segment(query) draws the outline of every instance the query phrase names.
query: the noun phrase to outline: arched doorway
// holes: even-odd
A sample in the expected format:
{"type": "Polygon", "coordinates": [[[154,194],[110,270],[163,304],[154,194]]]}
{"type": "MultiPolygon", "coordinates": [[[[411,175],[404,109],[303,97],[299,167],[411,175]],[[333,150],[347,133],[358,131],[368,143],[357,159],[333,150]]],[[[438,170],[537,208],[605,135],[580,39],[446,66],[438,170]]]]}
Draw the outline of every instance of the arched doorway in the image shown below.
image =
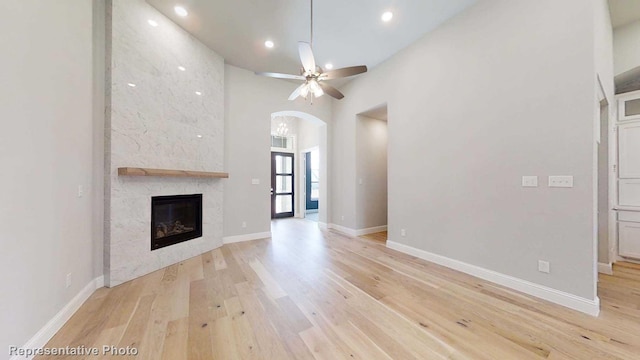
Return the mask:
{"type": "MultiPolygon", "coordinates": [[[[289,145],[287,152],[292,153],[295,165],[294,170],[295,196],[294,194],[294,212],[296,217],[305,217],[305,211],[307,207],[309,195],[309,187],[303,179],[308,179],[303,172],[307,159],[304,154],[317,150],[318,158],[318,167],[319,179],[313,191],[317,196],[317,202],[318,212],[317,217],[319,227],[327,228],[329,192],[328,175],[328,132],[327,123],[314,115],[299,111],[279,111],[271,114],[271,119],[295,119],[303,124],[313,126],[317,132],[317,139],[313,142],[309,144],[301,143],[293,141],[294,145],[289,145]]],[[[276,129],[272,128],[272,135],[276,129]]],[[[273,143],[272,144],[272,153],[274,152],[273,143]]]]}

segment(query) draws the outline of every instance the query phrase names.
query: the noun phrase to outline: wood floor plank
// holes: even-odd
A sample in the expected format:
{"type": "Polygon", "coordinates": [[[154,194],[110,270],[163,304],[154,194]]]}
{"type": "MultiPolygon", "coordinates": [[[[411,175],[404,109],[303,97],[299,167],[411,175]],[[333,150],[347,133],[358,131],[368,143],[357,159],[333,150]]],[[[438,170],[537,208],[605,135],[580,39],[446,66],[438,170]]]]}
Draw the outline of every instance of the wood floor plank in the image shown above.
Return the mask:
{"type": "Polygon", "coordinates": [[[168,322],[165,338],[163,344],[161,360],[183,359],[187,358],[189,324],[189,318],[182,318],[168,322]]]}
{"type": "Polygon", "coordinates": [[[290,355],[286,350],[281,339],[276,330],[270,322],[264,308],[261,304],[253,288],[247,283],[241,283],[236,285],[239,295],[240,302],[244,310],[244,314],[251,325],[257,343],[260,349],[260,356],[270,359],[291,359],[290,355]]]}
{"type": "Polygon", "coordinates": [[[192,360],[206,360],[212,358],[212,345],[208,326],[210,326],[209,307],[207,299],[207,292],[205,279],[192,281],[190,285],[189,310],[188,345],[187,359],[192,360]]]}
{"type": "Polygon", "coordinates": [[[280,287],[278,283],[273,277],[258,260],[252,260],[249,264],[261,280],[265,287],[265,291],[271,298],[276,299],[284,297],[288,294],[280,287]]]}

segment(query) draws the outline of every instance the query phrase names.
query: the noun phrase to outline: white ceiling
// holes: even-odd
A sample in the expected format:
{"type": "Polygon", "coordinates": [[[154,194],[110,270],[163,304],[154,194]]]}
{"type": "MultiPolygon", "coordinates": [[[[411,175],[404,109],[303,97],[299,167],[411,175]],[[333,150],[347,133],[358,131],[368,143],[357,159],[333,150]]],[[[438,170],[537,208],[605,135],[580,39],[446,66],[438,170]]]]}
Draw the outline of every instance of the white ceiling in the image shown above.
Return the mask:
{"type": "MultiPolygon", "coordinates": [[[[299,74],[300,64],[297,53],[297,41],[309,41],[310,27],[310,0],[146,0],[153,6],[225,58],[227,63],[254,71],[267,71],[299,74]],[[172,8],[179,3],[189,11],[189,15],[184,18],[177,16],[172,8]],[[268,39],[275,42],[274,49],[265,49],[264,42],[268,39]]],[[[336,68],[361,64],[374,67],[477,1],[473,0],[314,0],[314,50],[317,62],[322,68],[329,61],[336,68]],[[388,9],[394,13],[392,21],[386,24],[381,21],[381,14],[388,9]]]]}
{"type": "Polygon", "coordinates": [[[640,20],[640,0],[609,0],[609,4],[611,15],[613,27],[615,28],[626,25],[630,23],[635,21],[640,20]]]}

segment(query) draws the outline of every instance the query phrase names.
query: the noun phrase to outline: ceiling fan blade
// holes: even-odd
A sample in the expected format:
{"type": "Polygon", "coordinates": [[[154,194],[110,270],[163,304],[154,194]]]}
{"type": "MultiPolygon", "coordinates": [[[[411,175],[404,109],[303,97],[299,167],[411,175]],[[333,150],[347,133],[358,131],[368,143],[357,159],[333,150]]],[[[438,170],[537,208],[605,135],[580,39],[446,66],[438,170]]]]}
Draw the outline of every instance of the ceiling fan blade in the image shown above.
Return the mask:
{"type": "Polygon", "coordinates": [[[288,74],[277,73],[265,72],[256,72],[255,74],[260,76],[264,76],[274,78],[286,79],[301,80],[307,80],[304,76],[288,74]]]}
{"type": "Polygon", "coordinates": [[[316,72],[316,64],[312,49],[310,44],[305,42],[298,42],[298,46],[301,62],[306,73],[307,72],[312,73],[312,74],[316,72]]]}
{"type": "Polygon", "coordinates": [[[344,96],[339,90],[338,90],[332,86],[321,82],[319,82],[320,87],[321,87],[325,94],[326,94],[334,98],[339,100],[345,97],[344,96]]]}
{"type": "Polygon", "coordinates": [[[367,72],[367,66],[355,66],[349,67],[333,70],[323,73],[319,78],[323,80],[328,80],[346,77],[352,76],[367,72]]]}
{"type": "Polygon", "coordinates": [[[288,100],[292,101],[299,97],[301,94],[302,90],[306,84],[307,83],[303,83],[302,85],[297,88],[296,89],[290,96],[288,99],[288,100]]]}

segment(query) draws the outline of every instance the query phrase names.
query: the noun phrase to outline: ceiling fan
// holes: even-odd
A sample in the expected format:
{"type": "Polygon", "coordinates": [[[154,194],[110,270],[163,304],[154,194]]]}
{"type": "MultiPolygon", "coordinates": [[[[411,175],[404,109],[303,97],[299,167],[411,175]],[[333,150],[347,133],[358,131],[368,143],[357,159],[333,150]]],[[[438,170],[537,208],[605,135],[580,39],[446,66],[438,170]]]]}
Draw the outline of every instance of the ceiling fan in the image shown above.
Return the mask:
{"type": "Polygon", "coordinates": [[[322,68],[316,65],[315,57],[312,50],[313,38],[313,0],[311,0],[311,40],[309,43],[300,41],[298,44],[298,49],[302,67],[300,75],[287,74],[267,72],[256,72],[257,75],[265,76],[274,78],[300,80],[305,82],[293,91],[288,100],[294,100],[300,96],[306,99],[310,96],[312,102],[314,97],[319,97],[326,93],[328,95],[339,100],[345,96],[334,87],[323,81],[353,76],[367,72],[367,67],[363,65],[343,68],[324,72],[322,68]]]}

